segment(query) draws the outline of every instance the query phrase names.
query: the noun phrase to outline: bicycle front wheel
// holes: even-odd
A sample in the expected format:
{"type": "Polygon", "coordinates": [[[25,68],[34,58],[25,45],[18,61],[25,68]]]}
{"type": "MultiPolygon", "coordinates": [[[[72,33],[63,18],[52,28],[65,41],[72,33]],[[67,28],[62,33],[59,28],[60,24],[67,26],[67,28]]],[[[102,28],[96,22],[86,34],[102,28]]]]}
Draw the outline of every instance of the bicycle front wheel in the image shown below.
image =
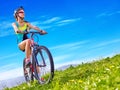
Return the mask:
{"type": "Polygon", "coordinates": [[[35,54],[35,59],[36,61],[35,65],[36,63],[36,68],[35,69],[36,75],[38,78],[39,83],[41,84],[45,84],[49,83],[52,79],[54,75],[54,64],[52,56],[49,50],[44,46],[39,46],[35,54]]]}

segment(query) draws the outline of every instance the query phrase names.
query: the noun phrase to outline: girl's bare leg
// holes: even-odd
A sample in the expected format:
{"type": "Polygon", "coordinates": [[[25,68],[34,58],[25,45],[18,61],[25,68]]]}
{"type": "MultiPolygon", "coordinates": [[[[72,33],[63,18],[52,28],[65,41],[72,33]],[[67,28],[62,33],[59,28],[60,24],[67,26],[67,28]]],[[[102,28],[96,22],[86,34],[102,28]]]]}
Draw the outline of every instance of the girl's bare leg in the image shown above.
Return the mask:
{"type": "Polygon", "coordinates": [[[30,58],[31,52],[31,47],[30,49],[31,41],[30,39],[27,39],[23,41],[19,44],[19,47],[21,50],[25,50],[26,56],[26,58],[30,58]]]}

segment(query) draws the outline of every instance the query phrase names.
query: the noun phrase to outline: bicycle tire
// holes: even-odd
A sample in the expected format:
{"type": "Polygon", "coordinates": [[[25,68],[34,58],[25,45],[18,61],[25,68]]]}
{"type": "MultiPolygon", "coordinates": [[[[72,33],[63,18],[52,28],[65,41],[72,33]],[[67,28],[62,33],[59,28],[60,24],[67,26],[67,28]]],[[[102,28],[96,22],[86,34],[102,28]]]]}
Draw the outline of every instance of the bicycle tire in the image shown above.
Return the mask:
{"type": "Polygon", "coordinates": [[[48,83],[53,79],[54,75],[54,64],[52,56],[50,52],[47,47],[43,46],[39,46],[34,54],[35,63],[33,60],[34,70],[36,71],[34,71],[38,81],[40,84],[47,84],[48,83]],[[41,66],[44,65],[43,62],[42,56],[44,59],[46,64],[48,59],[48,63],[50,64],[50,66],[48,64],[45,66],[41,66]],[[43,51],[45,55],[46,53],[46,57],[43,55],[43,51]],[[39,59],[38,57],[38,53],[40,57],[39,59]],[[47,71],[46,73],[45,69],[47,68],[47,71]],[[48,69],[49,69],[51,70],[49,71],[48,71],[48,69]],[[50,68],[48,68],[46,67],[48,66],[48,67],[50,68]],[[40,69],[40,72],[37,71],[39,71],[40,69]],[[45,58],[47,57],[47,59],[45,58]],[[42,79],[43,77],[43,81],[42,79]],[[39,70],[38,69],[39,67],[39,70]]]}

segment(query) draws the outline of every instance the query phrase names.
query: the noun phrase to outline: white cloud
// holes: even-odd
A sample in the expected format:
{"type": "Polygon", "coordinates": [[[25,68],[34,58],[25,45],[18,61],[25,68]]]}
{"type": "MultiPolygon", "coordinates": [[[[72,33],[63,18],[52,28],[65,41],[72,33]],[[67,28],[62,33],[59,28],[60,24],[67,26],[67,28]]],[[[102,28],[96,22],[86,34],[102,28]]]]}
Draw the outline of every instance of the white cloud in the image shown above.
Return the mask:
{"type": "Polygon", "coordinates": [[[0,74],[0,80],[4,80],[14,78],[19,76],[23,76],[23,71],[22,67],[14,69],[8,71],[2,72],[0,74]]]}
{"type": "MultiPolygon", "coordinates": [[[[58,17],[52,17],[52,18],[42,21],[35,21],[31,23],[34,25],[42,25],[49,24],[53,24],[53,23],[58,21],[62,18],[58,17]]],[[[45,18],[45,17],[44,16],[44,18],[45,18]]]]}
{"type": "Polygon", "coordinates": [[[13,32],[14,32],[12,28],[12,22],[8,21],[4,21],[0,22],[0,37],[2,37],[14,34],[13,32]]]}
{"type": "Polygon", "coordinates": [[[120,11],[117,11],[117,13],[120,13],[120,11]]]}
{"type": "Polygon", "coordinates": [[[100,43],[95,46],[91,47],[94,48],[103,47],[108,45],[120,42],[120,39],[117,39],[109,41],[105,41],[101,43],[100,43]]]}
{"type": "MultiPolygon", "coordinates": [[[[60,20],[62,18],[58,17],[53,17],[51,18],[46,20],[38,21],[39,20],[31,22],[33,25],[37,25],[42,24],[40,25],[49,24],[53,24],[51,23],[56,22],[60,20]]],[[[44,18],[46,18],[45,15],[44,18]]]]}
{"type": "Polygon", "coordinates": [[[5,59],[10,58],[16,56],[20,54],[18,53],[14,53],[6,56],[0,56],[1,61],[3,59],[5,59]]]}
{"type": "Polygon", "coordinates": [[[79,48],[81,47],[79,46],[87,43],[90,41],[79,41],[81,42],[76,42],[65,44],[60,45],[49,48],[52,49],[57,49],[70,48],[68,49],[72,48],[76,48],[74,47],[79,48]]]}
{"type": "Polygon", "coordinates": [[[62,17],[53,17],[47,20],[43,21],[40,21],[42,22],[36,21],[32,22],[32,24],[38,26],[43,29],[49,29],[57,26],[61,26],[73,23],[73,22],[77,22],[77,21],[81,20],[81,18],[77,18],[71,19],[73,18],[67,19],[62,19],[62,17]]]}
{"type": "Polygon", "coordinates": [[[98,15],[95,17],[99,17],[106,16],[106,13],[102,13],[98,15]]]}
{"type": "Polygon", "coordinates": [[[42,22],[42,24],[50,24],[57,21],[61,19],[60,17],[54,17],[52,18],[42,22]]]}
{"type": "Polygon", "coordinates": [[[41,23],[39,21],[35,21],[30,23],[33,25],[37,26],[41,23]]]}
{"type": "Polygon", "coordinates": [[[57,23],[58,26],[60,26],[68,24],[81,20],[81,18],[77,18],[73,19],[68,19],[62,20],[58,22],[57,23]]]}
{"type": "Polygon", "coordinates": [[[65,23],[74,22],[80,20],[82,18],[77,18],[75,19],[69,19],[63,20],[57,23],[65,23]]]}
{"type": "Polygon", "coordinates": [[[73,55],[69,54],[68,55],[56,56],[54,58],[54,62],[57,62],[62,61],[72,56],[73,55]]]}
{"type": "Polygon", "coordinates": [[[5,29],[7,29],[11,27],[12,23],[13,22],[6,21],[4,21],[0,23],[0,28],[5,29]]]}
{"type": "Polygon", "coordinates": [[[116,12],[112,12],[108,13],[110,12],[105,12],[101,13],[96,16],[97,18],[105,16],[111,16],[117,14],[119,14],[120,12],[120,11],[114,11],[116,12]]]}
{"type": "Polygon", "coordinates": [[[4,66],[0,66],[0,72],[3,72],[11,69],[14,68],[18,67],[16,63],[11,63],[13,64],[8,64],[4,66]]]}
{"type": "Polygon", "coordinates": [[[40,28],[40,29],[44,29],[44,30],[52,28],[52,25],[41,25],[43,24],[38,21],[33,21],[35,22],[31,22],[31,24],[36,26],[40,28]]]}

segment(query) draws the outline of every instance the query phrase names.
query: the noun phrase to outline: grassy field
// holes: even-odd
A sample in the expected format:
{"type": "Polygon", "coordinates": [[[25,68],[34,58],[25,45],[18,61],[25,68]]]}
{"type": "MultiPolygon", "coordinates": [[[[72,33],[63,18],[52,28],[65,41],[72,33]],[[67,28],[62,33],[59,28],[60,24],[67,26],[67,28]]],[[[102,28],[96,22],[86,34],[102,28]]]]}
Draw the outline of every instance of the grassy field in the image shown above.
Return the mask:
{"type": "Polygon", "coordinates": [[[20,85],[16,87],[11,88],[7,88],[4,90],[120,90],[120,55],[115,55],[114,57],[110,58],[109,57],[96,61],[94,61],[90,63],[83,63],[75,67],[71,66],[67,69],[63,71],[55,71],[55,75],[54,78],[51,83],[44,85],[39,85],[35,82],[30,85],[32,86],[29,86],[25,83],[20,85]]]}

